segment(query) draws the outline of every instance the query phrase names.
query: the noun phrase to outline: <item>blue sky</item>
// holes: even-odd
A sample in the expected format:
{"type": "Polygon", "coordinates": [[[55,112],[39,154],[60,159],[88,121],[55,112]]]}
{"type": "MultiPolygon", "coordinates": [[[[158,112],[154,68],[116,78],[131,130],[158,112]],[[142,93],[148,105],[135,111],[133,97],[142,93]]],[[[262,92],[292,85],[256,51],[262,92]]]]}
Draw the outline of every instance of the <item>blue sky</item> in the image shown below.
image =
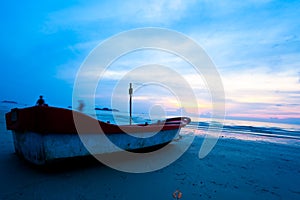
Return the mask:
{"type": "MultiPolygon", "coordinates": [[[[10,1],[1,4],[1,41],[0,100],[14,100],[22,103],[33,104],[39,94],[43,94],[49,104],[65,107],[72,104],[72,92],[74,80],[79,67],[91,50],[104,40],[123,31],[144,27],[158,27],[171,29],[182,33],[192,38],[203,48],[212,59],[222,78],[226,96],[226,112],[228,117],[257,118],[300,118],[300,19],[297,15],[300,11],[300,1],[245,0],[240,2],[227,0],[211,1],[206,0],[192,1],[89,1],[28,1],[24,2],[10,1]]],[[[156,52],[146,52],[131,55],[123,62],[142,63],[147,64],[150,56],[156,58],[158,62],[166,64],[185,65],[170,55],[163,55],[156,52]]],[[[208,91],[201,93],[203,87],[196,84],[198,79],[191,74],[186,74],[194,84],[202,115],[210,112],[210,106],[208,91]]],[[[106,106],[114,79],[109,77],[105,80],[109,88],[102,88],[102,93],[107,94],[99,103],[106,106]]],[[[119,67],[112,68],[110,72],[116,77],[128,68],[122,67],[122,58],[119,67]]]]}

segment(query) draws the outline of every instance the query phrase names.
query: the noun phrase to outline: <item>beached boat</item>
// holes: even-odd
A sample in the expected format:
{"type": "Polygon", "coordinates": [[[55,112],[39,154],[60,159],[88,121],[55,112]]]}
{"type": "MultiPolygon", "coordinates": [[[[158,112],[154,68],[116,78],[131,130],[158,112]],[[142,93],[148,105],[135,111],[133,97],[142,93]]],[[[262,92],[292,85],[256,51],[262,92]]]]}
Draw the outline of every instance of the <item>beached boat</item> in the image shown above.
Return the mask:
{"type": "Polygon", "coordinates": [[[181,128],[190,123],[190,118],[186,117],[182,117],[172,118],[150,124],[144,124],[124,125],[120,126],[100,121],[94,118],[79,112],[67,109],[44,106],[35,106],[21,109],[16,108],[11,110],[11,112],[6,113],[6,125],[8,130],[12,130],[15,150],[17,155],[35,164],[41,165],[59,159],[86,156],[91,154],[84,144],[88,144],[93,147],[92,154],[99,154],[112,153],[116,151],[123,150],[134,152],[147,151],[159,148],[171,142],[179,132],[181,128]],[[108,146],[107,143],[103,146],[101,141],[97,140],[99,135],[104,136],[110,140],[112,145],[108,146]],[[80,134],[73,119],[81,124],[80,134]],[[99,124],[101,128],[101,132],[95,129],[95,123],[99,124]],[[84,143],[81,141],[84,137],[84,143]]]}

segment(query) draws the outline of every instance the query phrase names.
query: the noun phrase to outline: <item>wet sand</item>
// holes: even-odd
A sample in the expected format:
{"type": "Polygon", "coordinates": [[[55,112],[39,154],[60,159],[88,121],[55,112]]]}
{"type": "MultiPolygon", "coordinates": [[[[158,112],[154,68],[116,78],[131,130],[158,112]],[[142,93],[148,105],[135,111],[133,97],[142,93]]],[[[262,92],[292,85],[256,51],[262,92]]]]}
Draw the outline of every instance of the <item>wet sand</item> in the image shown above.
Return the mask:
{"type": "Polygon", "coordinates": [[[6,130],[4,122],[4,112],[0,110],[0,175],[1,179],[0,188],[0,199],[117,199],[173,199],[172,194],[177,189],[182,192],[182,199],[270,199],[300,199],[300,149],[299,145],[282,144],[263,141],[250,141],[224,137],[220,139],[212,151],[203,159],[198,159],[198,152],[203,140],[203,136],[197,136],[191,146],[182,157],[170,165],[158,171],[140,174],[134,174],[117,171],[102,164],[90,157],[83,159],[72,160],[56,163],[47,168],[39,168],[31,165],[19,159],[14,152],[11,132],[6,130]]]}

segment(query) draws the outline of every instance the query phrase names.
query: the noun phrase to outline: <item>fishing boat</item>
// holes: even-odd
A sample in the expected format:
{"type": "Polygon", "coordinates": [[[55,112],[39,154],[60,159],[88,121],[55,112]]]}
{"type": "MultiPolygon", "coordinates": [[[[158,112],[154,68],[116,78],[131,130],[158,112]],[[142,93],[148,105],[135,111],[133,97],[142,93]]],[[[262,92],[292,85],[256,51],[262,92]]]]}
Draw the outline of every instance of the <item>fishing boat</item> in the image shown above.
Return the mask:
{"type": "Polygon", "coordinates": [[[181,117],[171,118],[153,123],[137,124],[121,125],[112,124],[97,120],[93,117],[77,111],[62,108],[46,106],[35,106],[20,109],[15,108],[6,114],[6,125],[8,130],[12,130],[15,151],[17,155],[32,163],[39,165],[43,165],[56,160],[75,157],[86,156],[91,155],[91,150],[84,144],[89,144],[93,147],[92,154],[102,154],[111,153],[122,150],[133,152],[148,151],[161,148],[172,141],[183,127],[190,123],[190,118],[186,117],[181,117]],[[98,140],[99,136],[104,136],[111,141],[111,145],[98,140]],[[101,131],[94,127],[95,123],[101,127],[101,131]],[[76,125],[79,121],[81,125],[80,132],[76,125]],[[84,137],[84,143],[82,140],[84,137]]]}

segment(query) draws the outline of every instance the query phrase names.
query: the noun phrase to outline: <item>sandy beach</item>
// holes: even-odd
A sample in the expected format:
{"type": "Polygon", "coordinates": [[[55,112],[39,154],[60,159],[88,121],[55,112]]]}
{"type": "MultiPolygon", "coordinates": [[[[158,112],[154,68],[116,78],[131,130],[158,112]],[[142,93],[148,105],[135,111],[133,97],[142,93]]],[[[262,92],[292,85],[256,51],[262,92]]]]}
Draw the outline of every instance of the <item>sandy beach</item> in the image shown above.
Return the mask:
{"type": "Polygon", "coordinates": [[[167,167],[154,172],[139,174],[124,173],[110,168],[91,158],[70,161],[56,164],[48,168],[37,168],[19,159],[14,152],[12,137],[11,133],[5,129],[4,111],[0,112],[0,175],[1,179],[0,192],[0,199],[117,199],[174,199],[172,195],[174,191],[178,190],[182,192],[182,199],[290,199],[300,199],[300,149],[299,145],[282,144],[265,141],[255,141],[232,138],[224,136],[220,138],[217,144],[207,157],[200,160],[197,155],[204,136],[197,136],[188,151],[179,159],[167,167]]]}

